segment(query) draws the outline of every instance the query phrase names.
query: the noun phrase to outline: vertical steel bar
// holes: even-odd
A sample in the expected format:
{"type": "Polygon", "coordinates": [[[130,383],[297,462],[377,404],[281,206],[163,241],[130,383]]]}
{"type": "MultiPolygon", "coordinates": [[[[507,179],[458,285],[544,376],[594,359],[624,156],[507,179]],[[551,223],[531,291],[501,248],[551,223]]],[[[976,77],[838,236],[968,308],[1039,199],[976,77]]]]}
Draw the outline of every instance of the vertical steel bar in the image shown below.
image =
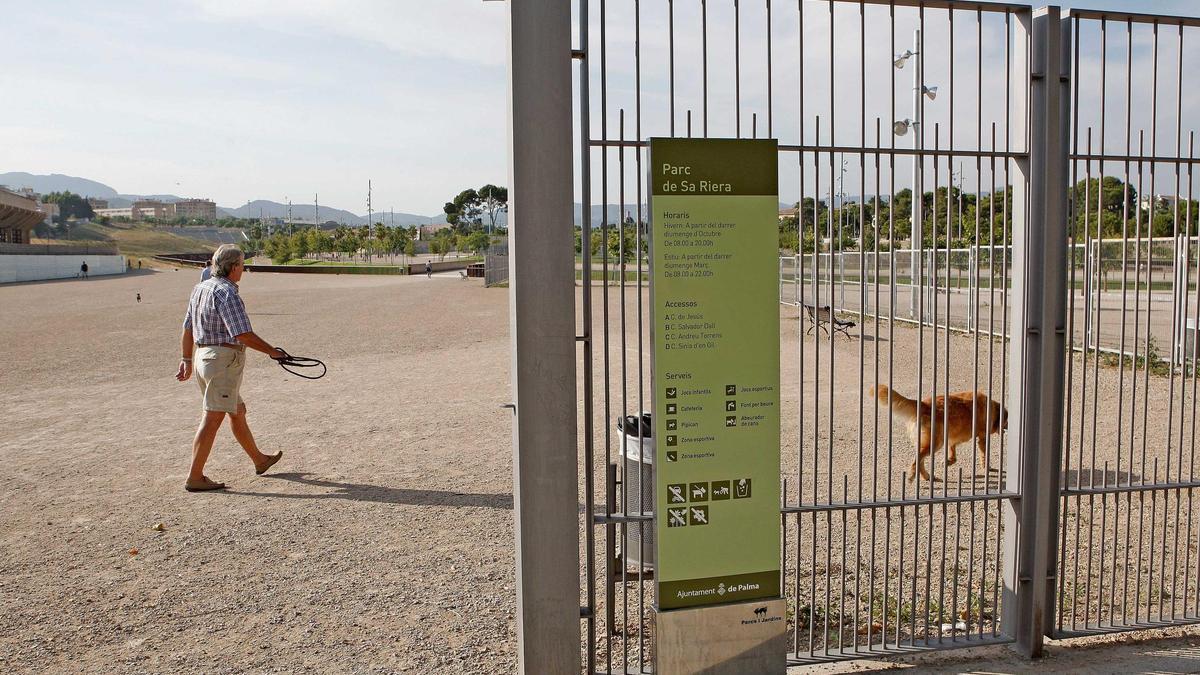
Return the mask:
{"type": "MultiPolygon", "coordinates": [[[[805,387],[804,383],[805,363],[805,348],[803,284],[803,248],[805,213],[804,206],[805,184],[805,152],[798,152],[799,196],[797,207],[797,253],[796,257],[798,360],[799,379],[798,386],[797,479],[797,505],[804,505],[804,483],[802,475],[805,467],[804,457],[805,427],[805,387]]],[[[797,0],[797,23],[798,27],[797,66],[799,82],[798,91],[798,143],[804,144],[804,0],[797,0]]],[[[794,652],[798,654],[800,650],[800,574],[802,529],[803,517],[798,513],[796,520],[796,538],[795,599],[793,609],[794,622],[792,639],[794,652]]],[[[811,633],[811,619],[809,623],[811,633]]]]}
{"type": "MultiPolygon", "coordinates": [[[[637,342],[638,378],[637,393],[638,405],[635,414],[640,418],[641,412],[647,409],[644,389],[647,378],[644,370],[646,362],[644,347],[645,313],[642,288],[645,282],[643,263],[643,179],[642,158],[644,149],[638,146],[634,158],[635,167],[634,178],[636,201],[634,209],[636,215],[635,226],[635,245],[637,316],[637,342]]],[[[644,627],[646,623],[645,581],[646,539],[645,521],[638,521],[639,536],[638,613],[638,662],[639,672],[644,672],[648,664],[645,653],[647,638],[644,627]]],[[[634,67],[635,139],[640,144],[643,139],[642,128],[641,25],[641,0],[634,0],[634,67]]],[[[645,473],[639,466],[637,474],[639,500],[644,502],[647,491],[645,484],[645,473]]],[[[639,448],[643,447],[644,442],[642,425],[638,423],[638,436],[639,448]]],[[[638,503],[639,513],[645,510],[645,505],[638,503]]]]}
{"type": "MultiPolygon", "coordinates": [[[[1176,480],[1183,482],[1183,424],[1185,416],[1186,384],[1187,379],[1185,358],[1183,352],[1186,344],[1185,327],[1188,303],[1188,265],[1190,261],[1188,242],[1188,231],[1185,226],[1183,249],[1180,251],[1179,204],[1181,193],[1181,165],[1177,162],[1174,166],[1175,176],[1175,200],[1173,212],[1172,314],[1174,327],[1172,338],[1172,370],[1177,359],[1180,367],[1180,391],[1179,406],[1180,434],[1178,445],[1176,480]],[[1182,291],[1182,306],[1178,300],[1182,291]]],[[[1176,490],[1175,525],[1174,529],[1171,600],[1171,618],[1178,618],[1177,605],[1179,567],[1179,533],[1182,508],[1182,495],[1180,490],[1176,490]]],[[[1182,105],[1183,93],[1181,64],[1178,72],[1179,80],[1177,90],[1175,158],[1182,158],[1182,105]]],[[[1190,557],[1190,541],[1185,538],[1186,555],[1190,557]]],[[[1174,390],[1174,373],[1172,372],[1172,391],[1174,390]]],[[[1154,28],[1157,42],[1158,24],[1154,28]]],[[[1187,567],[1186,561],[1183,569],[1186,575],[1187,567]]],[[[1174,395],[1170,398],[1174,407],[1174,395]]]]}
{"type": "MultiPolygon", "coordinates": [[[[858,426],[858,455],[857,500],[860,504],[863,500],[865,412],[865,343],[859,338],[858,426]]],[[[859,159],[859,234],[859,302],[860,324],[866,325],[866,271],[862,255],[862,246],[865,217],[865,152],[859,152],[859,159]]],[[[855,509],[855,558],[856,563],[854,597],[854,610],[852,630],[854,645],[857,650],[859,630],[858,621],[861,593],[860,582],[861,576],[861,540],[862,530],[861,509],[855,509]]],[[[866,144],[865,25],[865,5],[859,1],[860,59],[860,145],[865,148],[866,144]]],[[[868,615],[867,624],[869,631],[870,619],[868,615]]]]}
{"type": "MultiPolygon", "coordinates": [[[[931,236],[932,240],[930,272],[932,308],[931,399],[929,432],[932,443],[929,454],[931,474],[929,482],[929,494],[932,499],[936,472],[933,450],[940,446],[945,454],[949,452],[946,418],[949,410],[944,403],[940,412],[937,408],[939,363],[938,306],[938,193],[940,177],[940,124],[935,124],[933,168],[933,183],[931,211],[931,236]]],[[[926,585],[924,622],[925,644],[929,643],[931,632],[929,628],[932,594],[931,575],[934,559],[933,548],[934,507],[931,502],[928,506],[928,529],[926,559],[926,585]]],[[[943,472],[942,484],[946,487],[948,463],[944,454],[942,462],[943,472]]],[[[938,563],[943,572],[940,593],[944,593],[944,570],[945,556],[941,555],[938,563]]],[[[939,642],[942,638],[940,614],[936,626],[939,642]]],[[[944,519],[940,529],[944,538],[945,526],[944,519]]],[[[944,600],[944,595],[939,595],[940,600],[944,600]]],[[[944,518],[946,512],[941,509],[944,518]]]]}
{"type": "MultiPolygon", "coordinates": [[[[619,220],[618,242],[620,304],[621,364],[621,405],[623,417],[629,415],[628,394],[628,301],[626,281],[626,229],[625,192],[626,187],[625,156],[625,109],[619,108],[619,137],[620,145],[618,150],[619,202],[618,216],[619,220]]],[[[629,598],[628,561],[629,541],[628,524],[623,522],[621,526],[621,553],[622,623],[621,627],[623,667],[626,673],[629,669],[629,598]]],[[[632,481],[626,469],[629,463],[621,461],[621,481],[622,511],[628,514],[631,510],[628,495],[628,487],[632,481]]],[[[622,435],[622,457],[626,454],[625,440],[622,435]]]]}
{"type": "Polygon", "coordinates": [[[582,299],[582,326],[581,330],[583,355],[584,488],[585,520],[585,596],[588,610],[585,620],[587,633],[586,650],[586,665],[589,672],[595,672],[596,623],[595,554],[595,501],[594,402],[592,292],[590,279],[591,263],[591,224],[590,215],[591,193],[590,116],[590,85],[587,60],[588,48],[588,0],[579,0],[579,48],[584,57],[579,60],[578,68],[579,88],[579,130],[580,180],[582,211],[581,226],[581,247],[583,274],[582,299]]]}
{"type": "Polygon", "coordinates": [[[703,137],[708,138],[709,117],[708,112],[708,41],[707,18],[707,0],[701,0],[702,37],[701,41],[702,49],[702,101],[703,123],[703,137]]]}
{"type": "Polygon", "coordinates": [[[1063,415],[1065,303],[1065,245],[1068,109],[1065,104],[1070,74],[1062,68],[1068,57],[1070,35],[1055,6],[1020,15],[1018,19],[1032,39],[1031,58],[1017,70],[1030,75],[1030,86],[1024,107],[1029,120],[1021,134],[1027,140],[1028,160],[1017,160],[1020,177],[1014,196],[1013,243],[1015,269],[1023,270],[1012,279],[1014,300],[1010,350],[1013,363],[1021,368],[1015,390],[1020,402],[1010,410],[1009,421],[1019,434],[1017,449],[1010,454],[1007,480],[1017,477],[1020,503],[1006,500],[1004,529],[1006,546],[1004,622],[1023,654],[1040,656],[1045,628],[1053,624],[1053,579],[1056,563],[1055,552],[1063,415]]]}
{"type": "MultiPolygon", "coordinates": [[[[1084,242],[1084,269],[1083,273],[1084,313],[1083,319],[1080,398],[1079,453],[1074,487],[1081,487],[1084,461],[1088,363],[1088,349],[1091,311],[1090,306],[1092,296],[1090,287],[1092,258],[1089,222],[1089,210],[1088,189],[1090,181],[1090,159],[1085,164],[1084,196],[1082,201],[1083,221],[1082,226],[1084,242]]],[[[1073,121],[1073,150],[1077,155],[1079,151],[1079,90],[1081,77],[1080,48],[1080,20],[1073,16],[1073,60],[1074,68],[1072,101],[1073,121]]],[[[1077,594],[1079,585],[1080,548],[1082,515],[1082,497],[1075,497],[1075,536],[1074,567],[1072,579],[1072,591],[1077,594]]],[[[1072,204],[1077,214],[1080,207],[1077,184],[1079,171],[1076,161],[1072,189],[1072,204]]],[[[1078,601],[1073,599],[1071,606],[1071,628],[1077,630],[1078,601]]],[[[1077,215],[1072,218],[1070,226],[1074,233],[1077,215]]],[[[1068,386],[1073,387],[1073,380],[1068,376],[1068,386]]],[[[1088,598],[1085,593],[1085,621],[1088,598]]],[[[1090,128],[1087,140],[1090,147],[1090,128]]],[[[1089,536],[1092,529],[1089,519],[1089,536]]],[[[1062,622],[1060,613],[1060,630],[1062,622]]]]}
{"type": "MultiPolygon", "coordinates": [[[[1074,308],[1075,250],[1074,199],[1068,198],[1068,249],[1069,255],[1067,289],[1068,294],[1066,364],[1066,394],[1063,448],[1063,468],[1064,484],[1070,481],[1071,459],[1072,402],[1074,387],[1073,371],[1074,361],[1072,349],[1074,338],[1074,308]]],[[[1066,570],[1067,516],[1069,509],[1069,500],[1064,497],[1061,503],[1062,512],[1059,527],[1060,536],[1059,547],[1061,557],[1058,572],[1057,619],[1053,626],[1061,632],[1063,626],[1066,570]]],[[[1077,112],[1072,94],[1072,110],[1074,114],[1072,129],[1073,136],[1071,153],[1078,151],[1077,112]]],[[[1076,93],[1078,90],[1078,49],[1076,45],[1075,56],[1070,65],[1076,93]]],[[[1071,177],[1069,184],[1072,196],[1079,163],[1075,161],[1070,164],[1071,177]]]]}
{"type": "Polygon", "coordinates": [[[671,137],[675,136],[676,115],[675,106],[675,41],[674,18],[674,0],[667,0],[668,14],[668,41],[669,63],[669,132],[671,137]]]}
{"type": "MultiPolygon", "coordinates": [[[[876,117],[876,136],[874,158],[874,192],[872,234],[874,254],[874,276],[873,280],[875,299],[873,334],[876,338],[873,342],[873,382],[878,386],[880,373],[879,358],[880,313],[879,292],[879,223],[881,179],[880,175],[881,155],[881,120],[876,117]]],[[[875,580],[877,565],[876,553],[877,509],[873,508],[871,512],[871,555],[867,620],[867,640],[868,650],[873,647],[872,633],[874,626],[875,580]]],[[[879,499],[878,489],[879,469],[879,405],[874,405],[873,410],[873,425],[872,502],[877,503],[879,499]]],[[[886,621],[886,593],[881,615],[886,621]]],[[[885,548],[885,559],[890,553],[885,548]]],[[[891,475],[884,474],[889,480],[891,475]]],[[[882,626],[880,635],[884,635],[882,626]]],[[[886,585],[886,574],[883,581],[886,585]]]]}
{"type": "Polygon", "coordinates": [[[734,77],[735,93],[734,97],[735,113],[735,138],[742,138],[741,116],[740,77],[740,7],[739,0],[733,0],[734,14],[734,77]]]}
{"type": "MultiPolygon", "coordinates": [[[[606,487],[605,514],[610,516],[616,506],[616,490],[617,470],[612,460],[611,445],[612,404],[610,338],[610,301],[608,275],[610,226],[608,220],[608,148],[601,146],[601,220],[603,300],[604,408],[606,487]]],[[[606,653],[605,663],[607,671],[612,672],[612,638],[615,633],[615,599],[613,565],[616,556],[615,527],[606,527],[606,544],[605,577],[607,625],[605,629],[606,653]]],[[[600,26],[600,110],[601,124],[600,135],[602,142],[607,140],[607,42],[606,25],[607,11],[606,0],[600,0],[599,12],[600,26]]]]}
{"type": "MultiPolygon", "coordinates": [[[[820,372],[821,341],[819,329],[814,328],[814,400],[813,431],[812,503],[816,505],[819,500],[818,477],[820,473],[820,407],[821,403],[820,372]]],[[[820,248],[821,234],[819,230],[821,208],[820,191],[820,152],[813,151],[814,163],[813,231],[814,237],[813,258],[814,264],[813,287],[813,307],[819,306],[820,294],[820,248]]],[[[814,510],[813,517],[812,548],[810,552],[810,562],[811,576],[809,624],[809,653],[813,653],[815,646],[814,638],[816,622],[815,610],[817,597],[816,575],[817,533],[817,514],[814,510]]],[[[814,145],[819,145],[821,136],[820,115],[814,121],[814,145]]]]}
{"type": "MultiPolygon", "coordinates": [[[[886,522],[884,549],[886,553],[884,559],[881,633],[881,644],[886,645],[888,632],[887,627],[891,561],[892,510],[885,510],[886,522]]],[[[890,391],[893,386],[896,289],[896,277],[895,252],[890,253],[888,319],[888,385],[890,391]]],[[[890,137],[888,160],[889,185],[888,208],[888,230],[889,244],[895,240],[895,149],[896,139],[893,133],[890,137]]],[[[893,499],[894,472],[893,419],[892,409],[888,405],[886,432],[886,497],[889,502],[893,499]]],[[[889,55],[895,55],[895,5],[893,1],[889,6],[889,55]]],[[[896,637],[893,643],[899,647],[900,603],[900,583],[898,570],[896,601],[896,637]]],[[[895,120],[896,102],[894,72],[889,80],[890,106],[890,120],[895,120]]],[[[903,554],[903,546],[899,546],[901,558],[903,554]]]]}
{"type": "Polygon", "coordinates": [[[774,138],[773,129],[773,65],[772,32],[772,9],[771,0],[765,0],[766,4],[766,42],[767,64],[767,138],[774,138]]]}
{"type": "MultiPolygon", "coordinates": [[[[1140,326],[1138,319],[1140,308],[1140,260],[1141,244],[1140,217],[1135,231],[1136,242],[1134,254],[1134,358],[1130,359],[1131,380],[1129,426],[1129,470],[1125,481],[1132,482],[1136,428],[1135,422],[1137,402],[1137,366],[1138,340],[1140,336],[1140,326]]],[[[1131,21],[1126,21],[1127,40],[1126,95],[1126,140],[1125,155],[1131,155],[1132,123],[1132,95],[1133,27],[1131,21]]],[[[1125,327],[1128,322],[1125,311],[1126,271],[1123,259],[1122,282],[1122,327],[1120,380],[1124,378],[1125,327]]],[[[1128,223],[1130,161],[1124,161],[1124,186],[1122,210],[1123,227],[1128,223]]],[[[1128,574],[1123,574],[1122,614],[1127,617],[1128,574]]],[[[1129,528],[1132,494],[1126,492],[1126,532],[1129,528]]],[[[1118,527],[1120,499],[1114,495],[1114,505],[1118,508],[1114,517],[1114,528],[1118,527]]],[[[1118,485],[1121,481],[1120,444],[1118,444],[1118,455],[1116,481],[1118,485]]],[[[1123,407],[1118,404],[1119,421],[1125,418],[1123,407]]],[[[1128,570],[1128,547],[1124,546],[1125,565],[1128,570]]],[[[1141,461],[1144,468],[1146,458],[1144,447],[1141,461]]],[[[1118,389],[1120,398],[1125,392],[1122,384],[1118,389]]],[[[1138,166],[1139,182],[1142,171],[1140,161],[1138,166]]],[[[1114,536],[1114,555],[1117,544],[1114,536]]]]}

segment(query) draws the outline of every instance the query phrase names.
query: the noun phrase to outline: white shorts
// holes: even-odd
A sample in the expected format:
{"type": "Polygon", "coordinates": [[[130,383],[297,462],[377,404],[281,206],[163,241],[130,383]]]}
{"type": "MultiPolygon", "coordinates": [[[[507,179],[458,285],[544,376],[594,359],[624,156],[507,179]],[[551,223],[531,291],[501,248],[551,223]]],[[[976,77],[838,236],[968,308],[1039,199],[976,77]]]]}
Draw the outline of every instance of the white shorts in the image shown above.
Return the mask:
{"type": "Polygon", "coordinates": [[[194,369],[194,376],[203,394],[203,410],[214,411],[236,414],[241,403],[240,390],[245,360],[245,351],[223,346],[197,346],[193,359],[194,369]]]}

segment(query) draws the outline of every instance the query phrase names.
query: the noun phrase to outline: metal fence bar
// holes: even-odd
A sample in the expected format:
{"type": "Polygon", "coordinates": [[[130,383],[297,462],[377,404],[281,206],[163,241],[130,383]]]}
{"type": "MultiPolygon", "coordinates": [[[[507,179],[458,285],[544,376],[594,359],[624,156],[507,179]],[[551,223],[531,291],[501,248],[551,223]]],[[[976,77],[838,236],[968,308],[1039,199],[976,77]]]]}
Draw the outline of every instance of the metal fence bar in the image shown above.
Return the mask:
{"type": "Polygon", "coordinates": [[[1032,34],[1028,115],[1028,130],[1031,153],[1028,162],[1017,161],[1018,173],[1025,175],[1015,185],[1014,203],[1028,203],[1027,213],[1015,214],[1013,226],[1014,275],[1011,356],[1016,372],[1009,420],[1019,438],[1006,468],[1022,495],[1020,502],[1008,502],[1004,511],[1006,540],[1005,591],[1013,601],[1005,604],[1007,625],[1023,654],[1039,657],[1046,628],[1053,625],[1058,499],[1057,494],[1063,419],[1057,412],[1063,403],[1065,342],[1067,145],[1069,130],[1070,35],[1057,7],[1037,9],[1030,19],[1021,20],[1032,34]],[[1028,200],[1020,199],[1028,189],[1028,200]]]}

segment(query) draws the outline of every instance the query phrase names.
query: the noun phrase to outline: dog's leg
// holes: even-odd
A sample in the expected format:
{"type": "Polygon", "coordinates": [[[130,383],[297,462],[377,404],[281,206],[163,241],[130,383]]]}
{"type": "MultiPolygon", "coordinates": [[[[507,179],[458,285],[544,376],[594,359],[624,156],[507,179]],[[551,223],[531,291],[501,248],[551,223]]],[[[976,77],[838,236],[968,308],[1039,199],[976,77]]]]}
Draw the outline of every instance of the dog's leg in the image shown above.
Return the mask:
{"type": "Polygon", "coordinates": [[[926,480],[930,480],[930,475],[927,470],[924,459],[930,455],[930,451],[931,439],[927,429],[922,429],[920,440],[920,448],[918,452],[918,456],[913,463],[909,475],[909,481],[911,482],[915,480],[918,469],[922,478],[926,480]]]}

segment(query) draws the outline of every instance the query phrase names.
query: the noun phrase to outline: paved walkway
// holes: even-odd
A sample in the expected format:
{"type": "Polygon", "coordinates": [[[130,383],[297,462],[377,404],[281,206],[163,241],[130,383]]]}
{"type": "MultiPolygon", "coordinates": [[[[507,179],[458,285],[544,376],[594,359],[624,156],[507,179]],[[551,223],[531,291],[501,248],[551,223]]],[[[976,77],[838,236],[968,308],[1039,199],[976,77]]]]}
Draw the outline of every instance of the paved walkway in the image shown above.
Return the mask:
{"type": "Polygon", "coordinates": [[[1126,673],[1200,673],[1200,627],[1148,631],[1140,633],[1063,641],[1050,641],[1044,658],[1032,663],[1017,655],[1009,646],[976,648],[928,654],[900,659],[850,662],[790,669],[788,675],[876,672],[902,670],[924,673],[1078,673],[1092,675],[1126,673]]]}

